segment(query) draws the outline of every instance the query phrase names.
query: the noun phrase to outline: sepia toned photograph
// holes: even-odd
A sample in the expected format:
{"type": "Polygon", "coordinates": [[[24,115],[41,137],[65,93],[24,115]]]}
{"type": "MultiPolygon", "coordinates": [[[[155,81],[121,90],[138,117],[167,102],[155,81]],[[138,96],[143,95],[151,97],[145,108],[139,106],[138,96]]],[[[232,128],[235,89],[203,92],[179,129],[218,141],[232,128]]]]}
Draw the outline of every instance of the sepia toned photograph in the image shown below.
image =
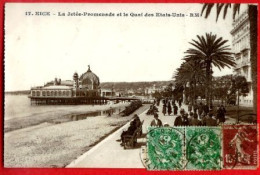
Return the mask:
{"type": "Polygon", "coordinates": [[[4,168],[140,168],[148,171],[161,170],[179,171],[202,170],[219,171],[228,169],[256,170],[259,166],[257,107],[257,28],[258,4],[202,3],[151,3],[147,4],[67,3],[5,3],[4,34],[4,168]]]}

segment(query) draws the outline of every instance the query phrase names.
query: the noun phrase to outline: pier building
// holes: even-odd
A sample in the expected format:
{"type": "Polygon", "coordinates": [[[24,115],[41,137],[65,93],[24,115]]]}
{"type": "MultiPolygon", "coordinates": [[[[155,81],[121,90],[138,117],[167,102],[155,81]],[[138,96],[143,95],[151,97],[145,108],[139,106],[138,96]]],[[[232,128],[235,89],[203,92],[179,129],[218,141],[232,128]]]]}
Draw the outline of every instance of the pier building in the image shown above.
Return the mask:
{"type": "Polygon", "coordinates": [[[88,66],[88,70],[80,76],[75,72],[72,77],[72,80],[67,80],[63,81],[60,79],[55,78],[54,81],[47,82],[44,86],[32,87],[31,92],[29,96],[32,104],[87,104],[104,103],[103,99],[101,96],[100,81],[98,76],[91,71],[90,66],[88,66]]]}

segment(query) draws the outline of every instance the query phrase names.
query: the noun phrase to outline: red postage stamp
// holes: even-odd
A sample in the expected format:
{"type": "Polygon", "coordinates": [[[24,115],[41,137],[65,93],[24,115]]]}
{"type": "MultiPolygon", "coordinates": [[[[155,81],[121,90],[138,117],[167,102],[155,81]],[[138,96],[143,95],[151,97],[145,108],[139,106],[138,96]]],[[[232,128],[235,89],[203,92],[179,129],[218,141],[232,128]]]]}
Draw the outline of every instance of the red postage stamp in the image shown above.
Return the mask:
{"type": "Polygon", "coordinates": [[[223,168],[230,169],[256,169],[258,164],[257,132],[257,125],[224,125],[223,128],[223,168]]]}

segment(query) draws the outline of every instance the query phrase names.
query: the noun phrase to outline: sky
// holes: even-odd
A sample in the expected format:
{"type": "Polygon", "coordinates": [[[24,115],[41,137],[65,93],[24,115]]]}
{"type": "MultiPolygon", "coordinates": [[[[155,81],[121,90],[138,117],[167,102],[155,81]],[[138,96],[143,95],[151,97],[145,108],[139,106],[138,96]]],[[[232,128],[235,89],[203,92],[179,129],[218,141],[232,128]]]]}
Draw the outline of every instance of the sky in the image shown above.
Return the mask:
{"type": "MultiPolygon", "coordinates": [[[[71,80],[75,71],[80,75],[88,70],[88,64],[94,73],[99,76],[101,82],[144,81],[158,81],[171,80],[173,74],[183,61],[184,53],[188,48],[192,47],[189,43],[192,39],[196,39],[196,35],[203,35],[210,32],[230,41],[227,43],[231,46],[231,40],[232,18],[230,12],[224,21],[221,16],[217,23],[216,21],[215,8],[212,12],[209,18],[199,17],[189,17],[190,13],[201,13],[202,4],[52,4],[37,3],[27,4],[12,3],[6,5],[5,14],[5,91],[27,90],[34,86],[40,86],[56,77],[65,80],[71,80]],[[58,12],[67,14],[68,12],[107,13],[125,13],[130,16],[124,17],[120,16],[110,17],[78,16],[58,16],[58,12]],[[144,13],[175,13],[177,14],[182,13],[186,17],[145,17],[144,13]],[[30,12],[33,14],[38,11],[45,12],[50,12],[51,16],[40,16],[34,15],[26,16],[24,12],[30,12]],[[143,12],[143,16],[135,16],[143,12]],[[135,14],[134,17],[129,14],[135,14]]],[[[214,75],[219,76],[232,73],[232,69],[227,68],[220,71],[214,67],[214,75]]]]}

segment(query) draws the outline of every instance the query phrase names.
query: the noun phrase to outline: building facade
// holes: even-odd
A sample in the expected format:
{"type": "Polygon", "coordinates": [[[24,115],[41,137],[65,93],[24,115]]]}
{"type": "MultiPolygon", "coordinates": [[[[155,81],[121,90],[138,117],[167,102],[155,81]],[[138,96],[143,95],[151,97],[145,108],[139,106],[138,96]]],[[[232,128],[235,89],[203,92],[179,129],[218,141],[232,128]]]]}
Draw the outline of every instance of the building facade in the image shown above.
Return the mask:
{"type": "Polygon", "coordinates": [[[244,76],[249,84],[249,92],[246,96],[242,96],[241,95],[239,104],[246,106],[253,106],[253,98],[252,83],[251,72],[250,51],[250,26],[248,12],[246,9],[242,14],[237,17],[233,22],[233,28],[231,32],[232,38],[232,48],[234,55],[235,61],[237,65],[234,69],[234,74],[244,76]]]}
{"type": "Polygon", "coordinates": [[[31,101],[42,104],[69,103],[86,103],[90,102],[89,99],[94,100],[99,99],[101,96],[100,84],[99,77],[93,73],[90,69],[89,65],[87,72],[86,72],[80,76],[76,73],[75,72],[72,78],[74,80],[69,80],[61,81],[61,79],[59,79],[55,78],[54,81],[51,81],[47,83],[43,86],[33,87],[31,88],[31,92],[29,98],[31,98],[31,101]]]}

